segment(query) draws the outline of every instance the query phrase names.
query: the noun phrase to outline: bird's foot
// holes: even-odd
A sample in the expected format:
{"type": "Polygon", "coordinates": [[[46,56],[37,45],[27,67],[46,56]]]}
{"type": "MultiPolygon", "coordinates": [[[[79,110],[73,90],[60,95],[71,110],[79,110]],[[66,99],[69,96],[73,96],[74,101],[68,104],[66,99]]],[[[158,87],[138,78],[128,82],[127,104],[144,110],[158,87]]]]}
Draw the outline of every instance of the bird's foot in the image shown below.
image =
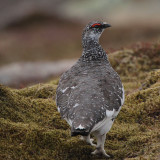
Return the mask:
{"type": "Polygon", "coordinates": [[[82,136],[80,136],[80,140],[84,140],[83,141],[86,139],[82,136]]]}
{"type": "Polygon", "coordinates": [[[91,138],[91,140],[89,137],[81,136],[80,139],[87,142],[89,144],[93,146],[95,146],[97,145],[93,143],[94,139],[91,138]]]}
{"type": "Polygon", "coordinates": [[[94,139],[90,138],[92,139],[87,140],[86,142],[91,145],[94,146],[95,146],[97,145],[93,143],[94,139]]]}
{"type": "Polygon", "coordinates": [[[111,157],[107,154],[106,153],[104,149],[100,148],[95,148],[97,149],[90,154],[94,155],[98,155],[103,156],[107,158],[109,158],[111,157]]]}

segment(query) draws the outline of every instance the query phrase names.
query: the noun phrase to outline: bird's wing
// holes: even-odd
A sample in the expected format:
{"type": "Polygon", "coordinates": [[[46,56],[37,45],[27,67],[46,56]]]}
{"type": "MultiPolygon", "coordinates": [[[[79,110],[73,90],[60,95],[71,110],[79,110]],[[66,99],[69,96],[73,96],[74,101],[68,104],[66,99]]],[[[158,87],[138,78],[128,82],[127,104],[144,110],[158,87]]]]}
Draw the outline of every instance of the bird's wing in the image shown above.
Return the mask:
{"type": "Polygon", "coordinates": [[[62,75],[59,82],[56,92],[56,103],[58,107],[58,109],[62,117],[65,118],[68,108],[67,105],[68,107],[68,100],[70,96],[71,92],[77,85],[75,78],[78,72],[79,68],[79,63],[77,62],[74,66],[70,67],[72,68],[70,69],[64,73],[62,75]]]}
{"type": "Polygon", "coordinates": [[[120,78],[116,72],[111,68],[108,72],[108,70],[106,70],[105,76],[98,80],[102,81],[99,83],[99,87],[100,87],[103,94],[104,100],[105,98],[106,108],[107,110],[111,110],[115,109],[117,112],[119,109],[123,104],[122,100],[123,98],[123,88],[120,78]]]}

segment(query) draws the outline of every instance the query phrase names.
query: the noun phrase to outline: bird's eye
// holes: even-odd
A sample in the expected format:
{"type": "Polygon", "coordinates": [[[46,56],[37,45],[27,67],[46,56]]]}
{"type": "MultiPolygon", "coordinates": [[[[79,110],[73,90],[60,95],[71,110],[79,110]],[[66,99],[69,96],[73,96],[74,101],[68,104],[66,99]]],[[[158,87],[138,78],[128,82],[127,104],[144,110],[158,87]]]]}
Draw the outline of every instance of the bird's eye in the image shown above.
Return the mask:
{"type": "Polygon", "coordinates": [[[91,28],[98,28],[102,25],[100,23],[96,23],[92,25],[91,28]]]}

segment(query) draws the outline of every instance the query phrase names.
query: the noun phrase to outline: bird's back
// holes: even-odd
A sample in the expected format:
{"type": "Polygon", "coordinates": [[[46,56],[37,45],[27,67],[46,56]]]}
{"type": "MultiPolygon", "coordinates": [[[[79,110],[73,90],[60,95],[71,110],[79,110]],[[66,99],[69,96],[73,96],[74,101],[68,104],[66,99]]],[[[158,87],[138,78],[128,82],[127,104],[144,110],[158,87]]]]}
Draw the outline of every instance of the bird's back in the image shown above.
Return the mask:
{"type": "Polygon", "coordinates": [[[122,85],[119,77],[117,73],[113,69],[110,64],[103,60],[86,63],[80,58],[78,62],[69,70],[63,74],[59,83],[57,90],[57,105],[59,106],[61,115],[75,128],[81,125],[82,126],[91,130],[95,124],[101,121],[105,118],[106,114],[106,110],[113,110],[113,107],[117,112],[121,106],[122,92],[122,85]]]}

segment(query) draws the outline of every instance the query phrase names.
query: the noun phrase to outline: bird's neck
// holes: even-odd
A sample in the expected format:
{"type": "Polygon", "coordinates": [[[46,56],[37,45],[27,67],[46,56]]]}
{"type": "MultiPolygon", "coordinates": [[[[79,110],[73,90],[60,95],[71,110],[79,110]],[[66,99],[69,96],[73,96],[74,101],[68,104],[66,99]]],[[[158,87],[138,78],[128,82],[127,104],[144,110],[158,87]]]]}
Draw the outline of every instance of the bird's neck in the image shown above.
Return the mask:
{"type": "Polygon", "coordinates": [[[99,43],[99,40],[95,39],[91,39],[90,38],[86,39],[83,39],[82,44],[83,48],[82,57],[83,61],[91,61],[95,60],[93,61],[100,60],[106,60],[108,61],[106,53],[103,49],[99,43]]]}

